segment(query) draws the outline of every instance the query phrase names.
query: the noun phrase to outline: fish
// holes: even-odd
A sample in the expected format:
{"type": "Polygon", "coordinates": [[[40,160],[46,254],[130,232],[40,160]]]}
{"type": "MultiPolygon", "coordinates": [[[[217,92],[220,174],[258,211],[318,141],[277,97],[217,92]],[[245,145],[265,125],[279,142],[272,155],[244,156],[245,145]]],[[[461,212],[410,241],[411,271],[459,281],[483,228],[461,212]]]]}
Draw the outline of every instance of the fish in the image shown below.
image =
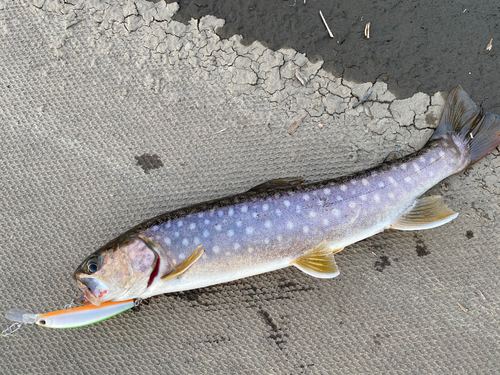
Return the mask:
{"type": "Polygon", "coordinates": [[[106,302],[148,298],[156,295],[210,286],[293,266],[309,275],[319,278],[333,278],[340,274],[333,255],[348,246],[390,228],[398,230],[420,230],[434,228],[445,224],[456,218],[458,214],[446,206],[441,196],[422,196],[426,191],[447,177],[461,172],[479,160],[500,144],[500,118],[492,113],[480,113],[473,101],[461,87],[457,86],[448,95],[438,127],[422,149],[412,154],[357,173],[317,183],[306,184],[299,178],[278,179],[259,185],[245,193],[175,210],[144,222],[114,239],[86,258],[75,270],[73,278],[87,303],[97,306],[106,302]]]}

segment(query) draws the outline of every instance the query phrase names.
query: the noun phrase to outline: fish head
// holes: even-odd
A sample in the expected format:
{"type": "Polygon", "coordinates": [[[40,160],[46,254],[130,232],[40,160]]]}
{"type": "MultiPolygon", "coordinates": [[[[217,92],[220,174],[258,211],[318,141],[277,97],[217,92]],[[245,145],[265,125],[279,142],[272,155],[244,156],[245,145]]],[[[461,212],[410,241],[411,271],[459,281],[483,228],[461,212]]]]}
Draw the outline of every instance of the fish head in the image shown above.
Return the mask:
{"type": "Polygon", "coordinates": [[[158,264],[158,253],[150,247],[144,239],[137,237],[129,237],[124,240],[118,240],[113,243],[98,250],[83,261],[73,274],[73,278],[83,293],[85,299],[97,306],[104,302],[111,301],[118,301],[140,297],[150,284],[150,279],[153,278],[158,264]]]}

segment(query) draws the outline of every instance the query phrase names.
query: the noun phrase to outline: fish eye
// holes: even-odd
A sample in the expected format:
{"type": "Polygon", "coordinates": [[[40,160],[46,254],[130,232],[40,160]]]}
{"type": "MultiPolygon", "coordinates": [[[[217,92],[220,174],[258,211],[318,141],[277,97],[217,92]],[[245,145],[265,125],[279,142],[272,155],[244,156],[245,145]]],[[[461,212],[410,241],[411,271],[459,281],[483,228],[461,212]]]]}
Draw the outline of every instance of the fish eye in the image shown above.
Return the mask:
{"type": "Polygon", "coordinates": [[[96,257],[91,257],[86,263],[85,267],[86,271],[88,274],[92,274],[98,271],[98,258],[96,257]]]}

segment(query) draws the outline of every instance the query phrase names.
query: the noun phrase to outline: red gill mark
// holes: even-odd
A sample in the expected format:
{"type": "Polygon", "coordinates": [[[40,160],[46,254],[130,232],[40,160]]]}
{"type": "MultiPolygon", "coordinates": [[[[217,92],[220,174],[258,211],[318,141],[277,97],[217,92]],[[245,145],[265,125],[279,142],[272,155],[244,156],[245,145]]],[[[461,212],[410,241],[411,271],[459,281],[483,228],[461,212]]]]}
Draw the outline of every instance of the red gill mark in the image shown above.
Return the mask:
{"type": "Polygon", "coordinates": [[[156,262],[156,264],[151,274],[150,275],[149,282],[148,280],[147,289],[152,284],[156,276],[158,275],[159,271],[160,259],[158,258],[156,262]]]}

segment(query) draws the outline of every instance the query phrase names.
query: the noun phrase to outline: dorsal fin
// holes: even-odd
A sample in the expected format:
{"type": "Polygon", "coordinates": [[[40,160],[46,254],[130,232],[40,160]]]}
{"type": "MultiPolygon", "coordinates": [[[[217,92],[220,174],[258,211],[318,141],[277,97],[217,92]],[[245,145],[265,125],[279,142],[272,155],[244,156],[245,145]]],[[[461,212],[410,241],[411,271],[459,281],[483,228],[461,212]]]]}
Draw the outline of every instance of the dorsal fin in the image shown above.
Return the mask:
{"type": "Polygon", "coordinates": [[[454,212],[444,204],[441,196],[431,196],[422,198],[416,200],[415,203],[410,210],[396,220],[390,227],[391,229],[406,230],[420,230],[434,228],[449,222],[458,216],[458,213],[454,212]]]}
{"type": "Polygon", "coordinates": [[[254,187],[248,190],[248,192],[260,192],[272,189],[287,188],[300,185],[305,181],[299,177],[290,177],[292,178],[287,178],[275,179],[265,182],[254,187]]]}
{"type": "Polygon", "coordinates": [[[333,253],[340,251],[341,249],[332,249],[326,240],[296,260],[292,261],[292,264],[302,271],[314,277],[321,278],[332,278],[338,276],[339,272],[335,262],[333,253]]]}

